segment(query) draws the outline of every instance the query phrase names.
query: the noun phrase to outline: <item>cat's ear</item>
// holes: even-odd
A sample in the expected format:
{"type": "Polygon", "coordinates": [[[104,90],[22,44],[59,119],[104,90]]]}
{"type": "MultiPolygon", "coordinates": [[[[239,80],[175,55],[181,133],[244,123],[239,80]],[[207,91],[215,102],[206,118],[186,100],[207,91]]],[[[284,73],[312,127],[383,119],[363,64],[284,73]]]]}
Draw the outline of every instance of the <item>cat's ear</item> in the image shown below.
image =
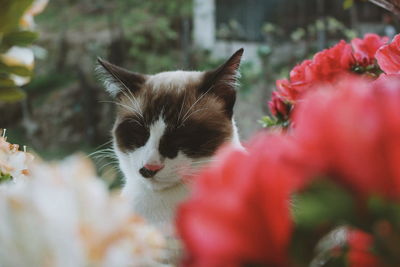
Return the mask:
{"type": "Polygon", "coordinates": [[[117,97],[129,90],[130,92],[134,93],[140,89],[146,80],[146,76],[144,75],[126,70],[100,58],[98,58],[98,64],[97,71],[100,75],[104,82],[106,89],[112,97],[117,97]]]}
{"type": "Polygon", "coordinates": [[[228,116],[232,117],[233,113],[233,109],[236,99],[236,89],[238,85],[238,78],[240,77],[239,70],[240,63],[244,50],[245,49],[241,48],[232,55],[226,62],[216,69],[205,73],[204,80],[200,89],[201,93],[211,93],[215,95],[223,101],[225,106],[225,110],[228,116]]]}

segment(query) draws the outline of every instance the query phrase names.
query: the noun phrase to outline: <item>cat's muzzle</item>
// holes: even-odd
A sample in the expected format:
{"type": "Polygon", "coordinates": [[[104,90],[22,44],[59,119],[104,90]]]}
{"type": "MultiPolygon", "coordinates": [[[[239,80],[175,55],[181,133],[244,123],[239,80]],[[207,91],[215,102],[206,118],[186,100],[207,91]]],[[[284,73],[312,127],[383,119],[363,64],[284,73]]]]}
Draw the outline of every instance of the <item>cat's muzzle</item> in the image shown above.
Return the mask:
{"type": "Polygon", "coordinates": [[[164,166],[162,165],[151,165],[147,164],[139,170],[139,173],[145,178],[151,178],[155,176],[155,174],[159,172],[164,166]]]}

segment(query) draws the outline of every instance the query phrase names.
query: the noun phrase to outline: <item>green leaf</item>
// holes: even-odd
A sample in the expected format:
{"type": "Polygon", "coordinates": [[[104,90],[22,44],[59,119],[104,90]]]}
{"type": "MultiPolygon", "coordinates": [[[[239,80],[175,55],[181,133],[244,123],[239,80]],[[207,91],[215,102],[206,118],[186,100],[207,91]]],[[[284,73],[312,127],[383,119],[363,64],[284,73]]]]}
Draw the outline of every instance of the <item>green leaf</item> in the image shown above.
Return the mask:
{"type": "Polygon", "coordinates": [[[0,88],[0,101],[7,102],[16,102],[20,101],[26,97],[26,93],[21,89],[17,87],[11,87],[7,88],[0,88]]]}
{"type": "Polygon", "coordinates": [[[22,66],[23,65],[19,66],[12,66],[8,67],[10,73],[14,74],[19,76],[28,77],[32,75],[32,71],[28,68],[26,66],[22,66]]]}
{"type": "Polygon", "coordinates": [[[5,182],[12,180],[12,176],[9,174],[5,174],[1,172],[0,173],[0,183],[5,182]]]}
{"type": "Polygon", "coordinates": [[[377,220],[387,220],[391,222],[395,225],[400,225],[400,206],[397,202],[393,201],[386,200],[377,196],[373,196],[368,199],[368,210],[373,217],[377,220]]]}
{"type": "Polygon", "coordinates": [[[280,127],[284,129],[290,126],[290,120],[283,120],[278,118],[274,116],[265,116],[260,120],[257,122],[261,124],[263,128],[280,127]]]}
{"type": "Polygon", "coordinates": [[[24,13],[31,5],[33,1],[34,0],[1,0],[0,17],[0,33],[6,33],[14,30],[18,28],[19,22],[24,13]]]}
{"type": "Polygon", "coordinates": [[[354,3],[354,0],[344,0],[343,4],[343,8],[346,9],[348,9],[352,7],[354,3]]]}
{"type": "Polygon", "coordinates": [[[262,119],[258,121],[262,126],[263,128],[267,128],[275,126],[277,126],[279,123],[276,117],[265,116],[263,117],[262,118],[262,119]]]}
{"type": "Polygon", "coordinates": [[[3,38],[2,43],[1,45],[7,47],[5,48],[9,48],[13,46],[26,46],[30,45],[37,39],[38,35],[37,33],[29,31],[15,31],[4,35],[3,38]]]}
{"type": "Polygon", "coordinates": [[[10,87],[14,87],[16,86],[15,83],[12,79],[4,77],[5,78],[0,77],[0,90],[1,88],[10,87]]]}
{"type": "Polygon", "coordinates": [[[26,66],[22,65],[17,65],[9,66],[0,60],[0,73],[14,74],[19,76],[28,77],[32,75],[32,70],[26,66]]]}
{"type": "Polygon", "coordinates": [[[308,190],[297,196],[295,200],[295,208],[294,210],[295,220],[298,226],[304,229],[313,229],[325,224],[329,224],[340,225],[344,223],[354,222],[354,202],[352,197],[349,193],[338,186],[324,179],[319,181],[317,180],[308,190]]]}

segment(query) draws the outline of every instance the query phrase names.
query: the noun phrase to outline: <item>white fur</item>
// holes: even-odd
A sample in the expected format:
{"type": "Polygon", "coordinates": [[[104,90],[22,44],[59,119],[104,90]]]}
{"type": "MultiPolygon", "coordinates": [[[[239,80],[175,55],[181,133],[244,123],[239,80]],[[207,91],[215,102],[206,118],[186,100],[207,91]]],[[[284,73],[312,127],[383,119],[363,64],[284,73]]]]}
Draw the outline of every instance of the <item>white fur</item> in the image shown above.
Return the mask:
{"type": "Polygon", "coordinates": [[[192,71],[182,71],[173,71],[163,72],[153,75],[149,76],[148,80],[146,82],[152,88],[155,90],[159,90],[161,88],[168,90],[174,89],[175,90],[183,90],[187,84],[200,80],[204,74],[204,72],[192,71]]]}

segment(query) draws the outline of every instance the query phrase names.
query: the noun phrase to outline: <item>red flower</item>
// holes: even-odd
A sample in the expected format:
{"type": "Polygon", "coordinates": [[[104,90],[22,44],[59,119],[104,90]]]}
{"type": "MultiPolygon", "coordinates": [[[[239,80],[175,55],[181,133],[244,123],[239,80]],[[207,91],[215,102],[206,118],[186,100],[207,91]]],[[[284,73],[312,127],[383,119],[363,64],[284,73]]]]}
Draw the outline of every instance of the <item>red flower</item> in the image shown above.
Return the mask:
{"type": "Polygon", "coordinates": [[[376,34],[370,34],[365,34],[364,39],[356,38],[351,41],[352,46],[354,50],[354,56],[358,64],[363,66],[367,66],[375,63],[375,55],[378,49],[384,45],[389,41],[389,37],[382,37],[376,34]]]}
{"type": "MultiPolygon", "coordinates": [[[[346,76],[350,76],[356,73],[361,74],[366,74],[372,77],[379,75],[380,70],[375,63],[375,52],[388,41],[388,37],[381,37],[375,34],[366,34],[363,39],[356,38],[352,40],[351,45],[342,40],[334,46],[328,49],[323,50],[315,55],[312,60],[306,60],[291,70],[289,80],[278,80],[276,84],[277,89],[277,93],[280,97],[280,102],[289,102],[293,104],[307,92],[323,86],[331,86],[346,76]]],[[[271,113],[276,113],[277,104],[270,104],[271,113]]],[[[278,102],[274,98],[271,103],[278,102]]]]}
{"type": "Polygon", "coordinates": [[[276,95],[289,102],[294,102],[298,97],[299,92],[294,88],[292,86],[290,81],[286,79],[280,79],[282,80],[277,80],[276,83],[277,90],[275,93],[276,95]]]}
{"type": "Polygon", "coordinates": [[[334,83],[342,77],[351,73],[351,69],[354,63],[354,59],[351,46],[344,41],[342,41],[331,48],[322,51],[316,54],[312,60],[305,60],[290,71],[290,80],[283,79],[276,82],[277,91],[275,93],[270,105],[271,114],[277,113],[277,102],[288,102],[294,104],[304,93],[321,86],[334,83]]]}
{"type": "Polygon", "coordinates": [[[378,258],[372,254],[373,238],[371,235],[359,230],[350,230],[347,237],[347,241],[349,248],[348,257],[349,267],[376,267],[383,266],[379,262],[378,258]]]}
{"type": "Polygon", "coordinates": [[[349,44],[342,40],[337,44],[331,48],[323,50],[315,55],[313,59],[313,66],[312,66],[316,82],[332,83],[338,80],[342,75],[350,73],[351,68],[354,64],[354,58],[352,54],[352,49],[349,44]]]}
{"type": "Polygon", "coordinates": [[[179,208],[177,219],[178,230],[185,244],[188,254],[184,266],[241,266],[247,263],[264,264],[270,266],[285,266],[287,262],[287,250],[291,235],[292,223],[289,207],[289,195],[296,181],[293,177],[293,171],[282,163],[285,159],[285,151],[290,151],[292,144],[289,139],[276,136],[262,136],[253,141],[249,148],[249,154],[239,151],[222,150],[217,157],[217,164],[212,165],[202,173],[196,182],[191,198],[179,208]]]}
{"type": "Polygon", "coordinates": [[[372,194],[377,194],[392,199],[400,200],[400,77],[387,77],[371,83],[370,80],[360,79],[345,80],[337,85],[335,90],[324,89],[310,94],[297,106],[293,120],[295,124],[295,134],[307,153],[308,162],[320,173],[327,175],[356,193],[360,196],[368,196],[372,194]]]}
{"type": "Polygon", "coordinates": [[[400,74],[400,34],[397,34],[391,43],[382,47],[378,50],[376,54],[376,58],[381,69],[387,74],[400,74]]]}
{"type": "Polygon", "coordinates": [[[312,68],[313,64],[313,60],[304,60],[302,63],[294,67],[290,73],[290,80],[291,86],[292,86],[297,89],[296,90],[298,94],[303,92],[308,89],[309,86],[310,88],[310,83],[316,83],[317,81],[315,76],[314,71],[312,68]]]}
{"type": "Polygon", "coordinates": [[[268,103],[271,113],[276,117],[281,119],[286,120],[289,118],[289,114],[291,109],[291,107],[290,103],[285,102],[284,98],[280,96],[277,92],[272,92],[272,98],[270,102],[268,103]]]}

